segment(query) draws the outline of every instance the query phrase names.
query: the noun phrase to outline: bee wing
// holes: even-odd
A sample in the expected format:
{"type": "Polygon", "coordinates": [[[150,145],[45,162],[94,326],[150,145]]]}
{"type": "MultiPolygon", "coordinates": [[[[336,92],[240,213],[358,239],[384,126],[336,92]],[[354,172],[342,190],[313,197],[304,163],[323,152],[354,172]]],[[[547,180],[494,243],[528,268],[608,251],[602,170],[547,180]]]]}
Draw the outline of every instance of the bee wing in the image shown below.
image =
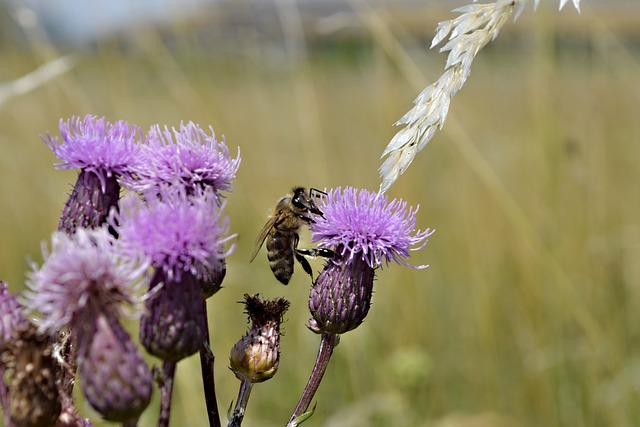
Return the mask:
{"type": "Polygon", "coordinates": [[[269,219],[260,232],[256,239],[255,244],[254,250],[251,257],[249,262],[253,261],[257,255],[267,237],[275,225],[277,220],[277,216],[274,216],[269,219]]]}

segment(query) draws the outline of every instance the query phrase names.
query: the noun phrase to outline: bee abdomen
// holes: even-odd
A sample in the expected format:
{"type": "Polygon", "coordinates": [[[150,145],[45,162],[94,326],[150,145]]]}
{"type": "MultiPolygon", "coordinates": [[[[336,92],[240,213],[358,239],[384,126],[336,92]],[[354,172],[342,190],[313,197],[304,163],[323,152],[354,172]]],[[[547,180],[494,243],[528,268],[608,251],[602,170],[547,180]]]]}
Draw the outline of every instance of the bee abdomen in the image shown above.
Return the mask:
{"type": "Polygon", "coordinates": [[[282,283],[287,285],[293,273],[294,268],[293,237],[276,232],[268,240],[266,245],[268,262],[275,277],[282,283]]]}

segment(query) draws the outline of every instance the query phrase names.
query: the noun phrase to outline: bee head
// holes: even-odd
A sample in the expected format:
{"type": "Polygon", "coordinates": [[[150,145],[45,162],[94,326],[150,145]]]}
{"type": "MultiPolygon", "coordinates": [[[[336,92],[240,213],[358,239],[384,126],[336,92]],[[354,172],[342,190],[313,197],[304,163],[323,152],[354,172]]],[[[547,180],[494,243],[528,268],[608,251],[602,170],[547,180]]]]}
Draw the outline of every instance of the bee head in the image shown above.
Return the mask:
{"type": "Polygon", "coordinates": [[[293,191],[291,202],[294,207],[303,211],[308,211],[316,215],[323,217],[323,213],[317,206],[310,194],[305,188],[301,187],[296,187],[293,191]]]}

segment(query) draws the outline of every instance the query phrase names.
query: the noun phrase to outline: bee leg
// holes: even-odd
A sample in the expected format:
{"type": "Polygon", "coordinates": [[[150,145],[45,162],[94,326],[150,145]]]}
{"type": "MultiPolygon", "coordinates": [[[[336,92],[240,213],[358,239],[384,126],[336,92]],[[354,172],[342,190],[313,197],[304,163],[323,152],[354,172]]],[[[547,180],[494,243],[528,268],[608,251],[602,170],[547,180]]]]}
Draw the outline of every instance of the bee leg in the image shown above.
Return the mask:
{"type": "Polygon", "coordinates": [[[305,257],[318,257],[331,258],[335,256],[335,252],[329,249],[323,248],[317,248],[301,249],[295,248],[295,256],[298,261],[302,266],[305,271],[310,275],[313,281],[313,276],[310,264],[305,257]]]}
{"type": "Polygon", "coordinates": [[[318,248],[300,249],[296,248],[296,253],[305,256],[312,257],[316,257],[331,258],[335,256],[335,252],[329,249],[320,247],[318,248]]]}
{"type": "Polygon", "coordinates": [[[327,195],[327,193],[321,190],[314,188],[310,188],[309,192],[311,197],[320,197],[319,194],[325,196],[327,195]]]}
{"type": "Polygon", "coordinates": [[[305,258],[302,253],[297,250],[295,252],[295,256],[297,260],[302,266],[305,272],[310,275],[313,280],[313,278],[312,269],[309,263],[305,258]]]}
{"type": "Polygon", "coordinates": [[[295,257],[302,266],[305,272],[310,275],[313,281],[312,269],[308,261],[304,257],[303,250],[299,250],[298,247],[299,239],[299,235],[296,234],[294,237],[293,248],[295,257]]]}
{"type": "Polygon", "coordinates": [[[318,256],[326,258],[332,258],[335,256],[335,252],[329,249],[325,248],[317,248],[315,251],[317,252],[316,256],[318,256]]]}
{"type": "Polygon", "coordinates": [[[296,217],[307,224],[312,224],[316,222],[310,217],[306,216],[302,214],[296,214],[296,217]]]}

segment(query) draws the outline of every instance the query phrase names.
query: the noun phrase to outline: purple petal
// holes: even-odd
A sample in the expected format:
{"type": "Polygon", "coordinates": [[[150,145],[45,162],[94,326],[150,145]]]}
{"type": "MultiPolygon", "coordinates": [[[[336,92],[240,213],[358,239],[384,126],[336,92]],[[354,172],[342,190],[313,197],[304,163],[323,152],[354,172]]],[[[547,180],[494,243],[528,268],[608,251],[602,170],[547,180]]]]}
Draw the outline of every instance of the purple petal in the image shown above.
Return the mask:
{"type": "MultiPolygon", "coordinates": [[[[321,201],[320,208],[324,214],[324,218],[315,217],[315,223],[311,226],[313,242],[319,242],[321,246],[336,248],[340,255],[352,259],[358,256],[365,260],[370,267],[374,268],[393,261],[401,265],[410,266],[405,260],[410,257],[410,251],[420,249],[427,243],[427,239],[435,230],[427,229],[423,231],[415,230],[417,207],[407,207],[407,203],[399,198],[389,202],[387,195],[347,187],[331,189],[321,201]]],[[[413,268],[423,268],[427,266],[416,266],[413,268]]]]}

